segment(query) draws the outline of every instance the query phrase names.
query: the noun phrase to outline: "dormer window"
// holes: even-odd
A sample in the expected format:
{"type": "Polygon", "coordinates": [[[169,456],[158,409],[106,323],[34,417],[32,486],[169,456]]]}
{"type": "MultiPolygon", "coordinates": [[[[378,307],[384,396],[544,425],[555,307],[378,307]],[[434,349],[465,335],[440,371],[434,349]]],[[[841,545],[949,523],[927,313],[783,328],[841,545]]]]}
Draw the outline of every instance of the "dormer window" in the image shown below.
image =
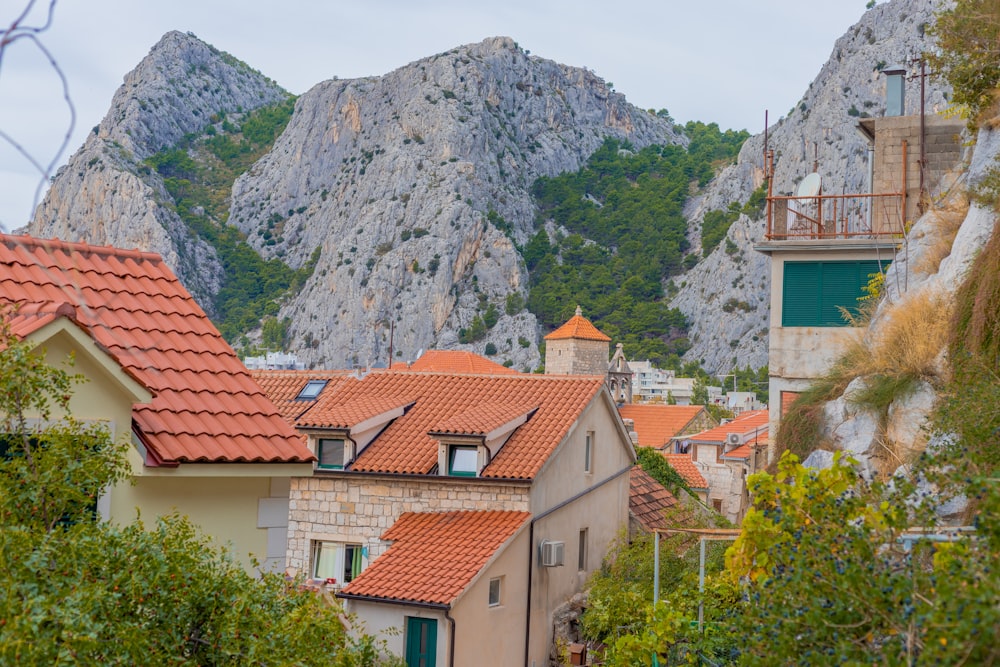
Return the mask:
{"type": "Polygon", "coordinates": [[[448,451],[448,474],[452,476],[457,476],[474,477],[478,475],[478,446],[454,445],[450,445],[448,451]]]}
{"type": "Polygon", "coordinates": [[[309,380],[296,397],[296,401],[312,401],[316,399],[325,387],[328,381],[326,380],[309,380]]]}
{"type": "Polygon", "coordinates": [[[340,438],[321,438],[317,440],[317,468],[328,470],[340,470],[344,469],[346,460],[347,450],[344,439],[340,438]]]}

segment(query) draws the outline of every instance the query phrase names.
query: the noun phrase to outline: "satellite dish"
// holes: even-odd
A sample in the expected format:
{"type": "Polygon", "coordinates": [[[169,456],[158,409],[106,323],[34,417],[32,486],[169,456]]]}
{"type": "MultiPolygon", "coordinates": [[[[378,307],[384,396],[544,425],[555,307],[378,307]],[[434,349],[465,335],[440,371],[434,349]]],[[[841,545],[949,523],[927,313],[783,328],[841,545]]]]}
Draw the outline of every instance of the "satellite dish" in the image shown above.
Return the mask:
{"type": "Polygon", "coordinates": [[[819,174],[814,172],[806,176],[799,185],[796,196],[800,198],[814,197],[819,194],[821,187],[821,178],[819,174]]]}

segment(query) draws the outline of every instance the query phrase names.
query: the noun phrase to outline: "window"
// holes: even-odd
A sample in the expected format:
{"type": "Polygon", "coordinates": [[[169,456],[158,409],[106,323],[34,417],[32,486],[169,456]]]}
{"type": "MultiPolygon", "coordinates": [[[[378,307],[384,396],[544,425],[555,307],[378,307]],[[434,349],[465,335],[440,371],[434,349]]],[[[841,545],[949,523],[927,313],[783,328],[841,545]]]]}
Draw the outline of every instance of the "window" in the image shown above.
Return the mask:
{"type": "Polygon", "coordinates": [[[328,439],[324,438],[317,441],[317,467],[323,469],[343,469],[345,464],[345,439],[328,439]]]}
{"type": "Polygon", "coordinates": [[[870,275],[885,269],[887,262],[872,260],[860,261],[834,261],[830,262],[802,261],[784,263],[782,306],[782,327],[843,327],[849,325],[840,311],[841,307],[853,312],[857,310],[859,297],[864,296],[862,288],[868,284],[870,275]]]}
{"type": "Polygon", "coordinates": [[[454,445],[449,447],[448,458],[448,474],[454,476],[464,476],[475,477],[478,472],[478,448],[475,446],[462,446],[454,445]]]}
{"type": "Polygon", "coordinates": [[[309,380],[296,397],[296,401],[310,401],[315,400],[327,384],[327,380],[309,380]]]}
{"type": "Polygon", "coordinates": [[[361,545],[319,541],[313,543],[312,575],[313,579],[320,579],[339,584],[346,584],[353,580],[362,570],[363,549],[361,545]]]}
{"type": "Polygon", "coordinates": [[[723,499],[713,499],[712,502],[713,509],[717,512],[722,513],[723,503],[723,499]]]}
{"type": "Polygon", "coordinates": [[[592,472],[592,464],[593,448],[594,434],[592,431],[587,433],[585,438],[584,471],[588,473],[592,472]]]}
{"type": "Polygon", "coordinates": [[[578,560],[578,570],[582,571],[587,569],[587,556],[588,536],[589,528],[585,528],[579,531],[578,560]]]}
{"type": "Polygon", "coordinates": [[[488,603],[490,607],[500,606],[502,601],[501,595],[502,587],[502,578],[499,577],[490,579],[489,586],[489,592],[488,603]]]}

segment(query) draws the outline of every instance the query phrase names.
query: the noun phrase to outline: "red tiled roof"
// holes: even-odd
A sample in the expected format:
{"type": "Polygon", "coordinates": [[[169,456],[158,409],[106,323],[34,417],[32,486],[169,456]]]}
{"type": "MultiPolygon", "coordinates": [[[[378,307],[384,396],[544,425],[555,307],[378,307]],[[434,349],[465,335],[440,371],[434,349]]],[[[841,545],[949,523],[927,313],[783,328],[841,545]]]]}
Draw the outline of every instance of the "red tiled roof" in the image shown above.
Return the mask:
{"type": "Polygon", "coordinates": [[[764,436],[742,445],[722,455],[724,458],[747,459],[753,454],[754,450],[765,447],[769,444],[768,438],[764,436]]]}
{"type": "Polygon", "coordinates": [[[324,391],[342,380],[350,371],[268,370],[251,370],[251,375],[269,397],[285,420],[293,425],[298,416],[314,405],[314,401],[296,400],[296,398],[308,382],[312,380],[324,380],[328,382],[324,391]]]}
{"type": "Polygon", "coordinates": [[[437,434],[485,435],[498,428],[519,418],[528,416],[534,410],[534,406],[519,405],[515,403],[503,402],[485,402],[456,415],[451,416],[432,428],[429,432],[437,434]]]}
{"type": "Polygon", "coordinates": [[[611,338],[606,335],[595,327],[591,322],[582,316],[579,307],[577,313],[559,328],[544,337],[545,340],[571,339],[579,339],[610,342],[611,338]]]}
{"type": "Polygon", "coordinates": [[[298,428],[320,428],[349,429],[365,421],[394,410],[411,405],[414,401],[409,398],[383,394],[379,395],[366,394],[345,402],[318,402],[295,421],[298,428]]]}
{"type": "Polygon", "coordinates": [[[483,415],[475,413],[477,409],[493,412],[503,405],[504,415],[537,407],[537,411],[517,429],[481,473],[482,478],[532,479],[562,440],[584,409],[604,388],[603,378],[586,376],[552,376],[521,374],[498,376],[387,371],[372,371],[361,380],[349,376],[332,388],[328,386],[316,402],[300,419],[298,424],[308,423],[319,428],[330,425],[310,415],[335,414],[340,407],[359,401],[374,400],[384,396],[403,397],[414,403],[405,413],[396,419],[360,453],[350,467],[356,471],[414,474],[429,474],[438,462],[438,440],[429,434],[439,427],[482,429],[487,423],[464,423],[472,415],[478,422],[483,415]]]}
{"type": "Polygon", "coordinates": [[[708,487],[708,484],[689,454],[682,453],[678,454],[670,453],[664,453],[663,455],[671,466],[681,475],[692,489],[704,489],[708,487]]]}
{"type": "Polygon", "coordinates": [[[726,441],[727,435],[731,433],[748,434],[768,425],[769,418],[767,410],[756,410],[743,413],[731,421],[727,423],[690,436],[690,440],[700,442],[707,442],[722,443],[726,441]]]}
{"type": "Polygon", "coordinates": [[[155,395],[152,403],[133,407],[133,427],[151,453],[152,461],[171,462],[305,462],[313,459],[200,308],[157,254],[18,236],[0,235],[0,300],[21,305],[28,312],[45,302],[74,306],[75,320],[132,376],[155,395]]]}
{"type": "MultiPolygon", "coordinates": [[[[486,358],[468,351],[446,350],[427,350],[407,368],[412,371],[482,374],[521,374],[516,370],[496,363],[486,358]]],[[[392,369],[397,371],[399,364],[393,364],[392,369]]]]}
{"type": "Polygon", "coordinates": [[[511,511],[457,511],[440,513],[404,513],[384,535],[382,539],[394,541],[390,548],[341,591],[344,595],[434,604],[449,605],[457,598],[500,548],[530,520],[530,513],[511,511]]]}
{"type": "Polygon", "coordinates": [[[635,430],[638,435],[640,446],[660,448],[668,442],[673,437],[681,433],[688,424],[697,417],[699,413],[706,409],[702,406],[660,405],[638,404],[624,404],[619,407],[619,412],[623,419],[633,419],[635,426],[635,430]]]}
{"type": "Polygon", "coordinates": [[[636,465],[630,470],[630,493],[629,506],[630,512],[647,531],[666,528],[667,524],[665,513],[666,510],[677,505],[677,500],[665,487],[643,470],[640,466],[636,465]]]}

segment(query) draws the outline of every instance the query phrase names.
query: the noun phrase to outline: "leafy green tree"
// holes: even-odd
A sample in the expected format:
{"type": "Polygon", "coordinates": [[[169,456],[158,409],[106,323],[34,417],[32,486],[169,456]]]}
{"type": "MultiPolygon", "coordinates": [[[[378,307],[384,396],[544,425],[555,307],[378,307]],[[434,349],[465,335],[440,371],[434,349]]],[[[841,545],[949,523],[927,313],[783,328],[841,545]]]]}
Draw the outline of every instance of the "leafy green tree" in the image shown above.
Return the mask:
{"type": "Polygon", "coordinates": [[[983,112],[993,107],[996,97],[996,90],[1000,85],[1000,5],[994,0],[956,0],[939,11],[935,23],[928,29],[936,39],[936,50],[925,55],[933,72],[950,84],[953,89],[952,100],[965,109],[971,129],[975,129],[983,112]]]}
{"type": "Polygon", "coordinates": [[[174,515],[124,526],[99,521],[94,512],[98,495],[127,476],[126,443],[115,444],[102,426],[86,426],[66,417],[72,386],[81,380],[63,369],[51,367],[26,343],[14,340],[5,324],[0,327],[0,415],[5,433],[0,451],[0,665],[331,665],[355,667],[397,663],[393,658],[382,658],[383,646],[368,636],[349,637],[338,604],[271,573],[256,579],[195,529],[186,518],[174,515]]]}
{"type": "Polygon", "coordinates": [[[745,604],[736,623],[743,638],[741,665],[772,665],[776,656],[787,656],[803,664],[871,664],[874,658],[886,665],[949,664],[994,664],[1000,657],[1000,597],[1000,574],[994,564],[1000,544],[1000,495],[994,481],[974,482],[968,488],[960,476],[934,465],[920,467],[955,489],[958,485],[979,496],[981,504],[974,537],[943,545],[903,537],[911,525],[933,526],[932,517],[905,479],[894,479],[891,486],[862,480],[853,465],[838,454],[830,469],[805,469],[791,453],[784,454],[775,475],[760,472],[747,480],[755,503],[744,519],[742,535],[726,555],[731,576],[745,581],[745,604]]]}

